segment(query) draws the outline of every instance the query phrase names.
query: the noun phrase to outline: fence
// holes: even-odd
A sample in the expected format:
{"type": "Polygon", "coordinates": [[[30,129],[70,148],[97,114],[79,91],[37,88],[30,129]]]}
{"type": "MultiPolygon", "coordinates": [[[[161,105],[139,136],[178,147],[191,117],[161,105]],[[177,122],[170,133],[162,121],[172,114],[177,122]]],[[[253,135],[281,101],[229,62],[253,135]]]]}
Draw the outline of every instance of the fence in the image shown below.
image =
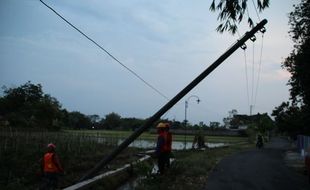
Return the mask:
{"type": "Polygon", "coordinates": [[[304,156],[305,151],[310,147],[310,136],[298,135],[297,138],[297,147],[299,151],[300,151],[302,156],[304,156]]]}
{"type": "MultiPolygon", "coordinates": [[[[26,190],[35,189],[39,186],[40,180],[40,161],[46,150],[46,144],[52,142],[56,144],[58,153],[62,164],[66,171],[66,175],[62,177],[59,185],[62,187],[70,185],[83,175],[86,170],[91,167],[110,152],[117,145],[119,138],[118,136],[103,136],[98,133],[89,134],[69,132],[55,132],[15,129],[6,129],[0,128],[0,189],[21,189],[26,190]]],[[[137,150],[130,149],[116,162],[110,165],[108,169],[113,169],[119,167],[118,166],[136,159],[135,154],[139,151],[137,150]]]]}

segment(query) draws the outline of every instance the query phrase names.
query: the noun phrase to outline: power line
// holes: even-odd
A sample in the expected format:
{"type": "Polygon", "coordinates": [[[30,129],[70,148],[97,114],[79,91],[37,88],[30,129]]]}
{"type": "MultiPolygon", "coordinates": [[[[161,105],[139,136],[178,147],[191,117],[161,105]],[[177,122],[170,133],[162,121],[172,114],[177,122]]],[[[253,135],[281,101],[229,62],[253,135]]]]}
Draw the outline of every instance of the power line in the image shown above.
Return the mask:
{"type": "MultiPolygon", "coordinates": [[[[249,93],[249,87],[248,76],[247,61],[246,50],[247,48],[245,44],[240,48],[243,49],[244,57],[245,73],[246,82],[246,86],[247,102],[248,106],[250,106],[249,93]]],[[[240,34],[238,29],[237,28],[237,33],[240,39],[240,34]]]]}
{"type": "MultiPolygon", "coordinates": [[[[244,48],[245,66],[245,71],[247,87],[248,106],[250,107],[250,114],[252,114],[253,109],[256,105],[257,96],[260,79],[262,62],[263,41],[265,31],[266,31],[264,27],[259,31],[262,32],[262,42],[260,50],[260,53],[259,62],[257,75],[256,84],[254,79],[255,69],[255,45],[254,43],[256,39],[255,35],[251,40],[253,42],[252,51],[252,73],[251,80],[252,78],[251,85],[251,99],[249,96],[249,84],[248,74],[246,53],[245,48],[246,50],[246,46],[245,44],[243,50],[244,48]],[[255,93],[254,91],[255,88],[255,93]]],[[[258,9],[255,4],[253,0],[252,0],[253,6],[256,13],[256,15],[259,21],[261,21],[258,11],[258,9]]],[[[250,15],[248,7],[247,6],[246,10],[248,18],[250,18],[250,15]]]]}
{"type": "Polygon", "coordinates": [[[257,7],[255,5],[254,0],[252,0],[253,5],[258,19],[260,23],[261,20],[259,14],[257,10],[257,7]]]}
{"type": "Polygon", "coordinates": [[[114,56],[100,45],[94,40],[87,35],[75,26],[61,15],[55,10],[44,2],[42,1],[44,0],[40,0],[40,2],[52,11],[63,20],[73,28],[77,31],[94,44],[102,50],[107,54],[114,60],[131,73],[140,80],[146,85],[152,89],[160,95],[166,99],[169,100],[169,98],[162,93],[157,89],[145,80],[139,75],[134,71],[128,67],[114,56]]]}
{"type": "Polygon", "coordinates": [[[247,61],[246,51],[244,48],[244,59],[245,71],[246,83],[246,87],[247,99],[248,107],[250,105],[249,94],[249,87],[248,76],[247,61]]]}
{"type": "MultiPolygon", "coordinates": [[[[253,55],[252,60],[253,58],[252,63],[252,74],[251,79],[252,77],[251,86],[251,100],[249,97],[249,100],[250,104],[249,102],[250,110],[250,115],[252,115],[252,108],[254,107],[253,102],[254,86],[254,46],[255,48],[254,44],[254,40],[251,39],[253,43],[252,54],[253,54],[252,57],[253,55]]],[[[248,18],[250,18],[250,15],[248,7],[246,9],[248,18]]],[[[249,93],[249,90],[246,92],[249,93]]],[[[246,74],[247,76],[247,72],[246,70],[246,74]]],[[[245,58],[246,60],[246,55],[245,58]]],[[[246,61],[244,62],[246,63],[246,61]]],[[[246,66],[246,64],[244,65],[246,66]]]]}
{"type": "Polygon", "coordinates": [[[262,42],[260,51],[259,66],[258,77],[257,75],[256,90],[255,95],[254,104],[256,104],[257,97],[259,84],[261,71],[262,63],[262,59],[263,47],[264,37],[264,33],[262,33],[262,42]]]}
{"type": "MultiPolygon", "coordinates": [[[[263,28],[260,30],[262,33],[262,42],[260,50],[260,54],[259,61],[257,77],[256,84],[254,82],[254,40],[253,43],[253,60],[252,77],[252,96],[250,109],[252,112],[252,108],[256,106],[256,103],[258,91],[260,79],[261,72],[262,60],[262,56],[263,46],[264,36],[265,28],[263,28]],[[255,87],[255,91],[254,100],[253,97],[253,91],[255,87]]],[[[261,21],[258,11],[258,9],[255,4],[254,1],[255,0],[252,0],[252,3],[257,17],[259,22],[261,21]]],[[[249,17],[249,13],[248,11],[248,15],[249,17]]]]}
{"type": "Polygon", "coordinates": [[[254,81],[255,76],[254,78],[255,64],[255,44],[253,41],[252,52],[252,74],[251,78],[252,76],[251,87],[251,105],[253,104],[254,100],[254,90],[255,86],[254,88],[255,82],[254,83],[255,79],[254,81]]]}

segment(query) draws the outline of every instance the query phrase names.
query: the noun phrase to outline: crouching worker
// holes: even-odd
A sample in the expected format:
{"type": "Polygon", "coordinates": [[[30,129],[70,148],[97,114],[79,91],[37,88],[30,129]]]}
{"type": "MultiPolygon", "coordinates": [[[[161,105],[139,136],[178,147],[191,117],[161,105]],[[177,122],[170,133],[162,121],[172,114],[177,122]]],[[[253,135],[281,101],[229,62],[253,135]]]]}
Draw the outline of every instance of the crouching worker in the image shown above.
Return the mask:
{"type": "Polygon", "coordinates": [[[54,189],[58,188],[58,180],[59,176],[64,174],[64,171],[60,163],[59,158],[55,151],[56,147],[54,144],[51,143],[47,145],[47,151],[44,155],[44,156],[41,160],[41,169],[43,176],[43,182],[40,187],[40,190],[50,189],[54,189]]]}
{"type": "Polygon", "coordinates": [[[195,149],[196,146],[199,150],[200,149],[206,148],[205,142],[205,138],[203,132],[200,131],[199,133],[195,135],[192,146],[192,149],[195,149]],[[197,143],[197,147],[196,145],[197,143]]]}
{"type": "Polygon", "coordinates": [[[159,123],[157,126],[157,131],[158,135],[157,142],[156,151],[155,153],[158,159],[158,165],[159,173],[162,174],[165,172],[165,168],[168,167],[170,167],[170,162],[168,163],[169,158],[170,160],[171,146],[171,139],[172,141],[171,133],[167,131],[167,127],[170,127],[165,123],[159,123]]]}

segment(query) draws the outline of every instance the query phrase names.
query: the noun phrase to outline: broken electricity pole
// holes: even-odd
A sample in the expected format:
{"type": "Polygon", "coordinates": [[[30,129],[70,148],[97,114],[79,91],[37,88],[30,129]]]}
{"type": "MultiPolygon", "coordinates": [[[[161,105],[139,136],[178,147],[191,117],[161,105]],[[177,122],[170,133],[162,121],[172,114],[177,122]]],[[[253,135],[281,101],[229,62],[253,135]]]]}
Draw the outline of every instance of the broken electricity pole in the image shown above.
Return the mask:
{"type": "Polygon", "coordinates": [[[253,37],[255,33],[261,30],[263,33],[264,29],[264,25],[268,22],[264,19],[248,32],[247,32],[234,44],[224,53],[212,64],[196,78],[182,90],[156,113],[146,121],[144,125],[139,128],[134,132],[124,141],[106,157],[99,162],[96,166],[85,174],[80,180],[81,181],[85,180],[93,176],[98,172],[111,161],[123,150],[138,137],[158,120],[164,114],[170,109],[181,99],[190,91],[197,85],[206,77],[226,59],[232,54],[240,47],[244,45],[247,40],[253,37]]]}

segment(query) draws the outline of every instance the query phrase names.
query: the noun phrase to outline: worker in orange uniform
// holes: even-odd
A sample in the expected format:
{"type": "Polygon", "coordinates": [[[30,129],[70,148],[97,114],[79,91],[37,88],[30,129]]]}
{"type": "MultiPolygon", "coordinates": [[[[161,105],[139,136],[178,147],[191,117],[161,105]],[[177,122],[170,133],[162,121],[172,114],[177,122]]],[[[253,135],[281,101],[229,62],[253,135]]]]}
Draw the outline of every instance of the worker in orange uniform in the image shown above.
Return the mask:
{"type": "Polygon", "coordinates": [[[166,164],[167,168],[170,168],[170,158],[172,155],[171,150],[172,152],[172,135],[170,131],[170,125],[171,127],[170,123],[165,123],[165,130],[167,134],[166,133],[167,137],[167,142],[166,144],[167,148],[166,146],[168,156],[166,158],[166,164]]]}
{"type": "Polygon", "coordinates": [[[163,174],[167,165],[167,161],[169,158],[169,145],[168,134],[166,130],[166,123],[162,123],[162,122],[158,124],[156,128],[157,128],[158,137],[157,140],[157,144],[156,148],[155,153],[158,159],[158,165],[159,173],[162,174],[163,174]]]}
{"type": "Polygon", "coordinates": [[[59,159],[59,158],[55,151],[56,147],[53,143],[51,143],[47,145],[47,151],[44,155],[43,159],[41,161],[41,169],[43,174],[43,178],[44,182],[40,188],[41,189],[56,189],[58,186],[58,179],[61,174],[64,174],[64,170],[61,165],[59,159]]]}

